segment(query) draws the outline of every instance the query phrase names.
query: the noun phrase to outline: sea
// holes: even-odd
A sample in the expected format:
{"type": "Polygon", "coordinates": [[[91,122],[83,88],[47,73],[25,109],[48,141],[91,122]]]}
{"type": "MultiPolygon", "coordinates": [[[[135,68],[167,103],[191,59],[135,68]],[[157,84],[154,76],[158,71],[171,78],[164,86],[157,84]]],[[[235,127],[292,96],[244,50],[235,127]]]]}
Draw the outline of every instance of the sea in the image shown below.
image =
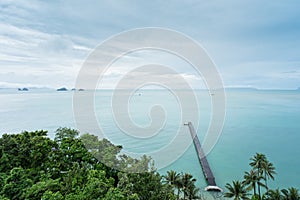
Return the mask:
{"type": "MultiPolygon", "coordinates": [[[[60,127],[80,128],[81,134],[86,132],[110,139],[114,144],[123,145],[124,153],[143,154],[150,155],[154,152],[159,155],[153,163],[162,163],[157,170],[164,175],[169,169],[185,173],[191,173],[197,180],[196,185],[203,189],[207,186],[192,142],[187,146],[176,145],[168,149],[179,133],[182,137],[191,138],[188,128],[183,126],[185,121],[183,112],[196,112],[199,118],[195,125],[198,136],[201,143],[209,134],[209,128],[211,124],[213,108],[212,99],[219,97],[205,90],[192,90],[196,97],[198,107],[194,109],[191,105],[185,106],[180,104],[190,104],[187,100],[182,100],[173,92],[166,90],[139,90],[130,92],[130,98],[123,103],[124,99],[113,99],[114,90],[80,91],[80,96],[93,92],[93,112],[86,113],[84,109],[74,106],[74,91],[57,91],[53,89],[31,89],[27,91],[18,91],[14,89],[0,89],[0,135],[7,133],[15,134],[24,131],[47,130],[49,138],[54,138],[56,129],[60,127]],[[130,134],[130,126],[124,128],[124,123],[120,122],[120,118],[130,119],[141,135],[130,134]],[[91,127],[82,128],[79,124],[89,125],[90,117],[96,118],[97,126],[91,123],[91,127]],[[157,106],[163,109],[153,116],[152,110],[157,106]],[[118,103],[127,109],[112,109],[118,103]],[[151,133],[151,123],[159,123],[161,127],[154,127],[151,133]],[[142,130],[147,128],[144,135],[142,130]]],[[[225,91],[226,98],[221,100],[225,102],[226,113],[223,126],[218,139],[212,149],[207,153],[207,157],[219,187],[224,188],[226,183],[230,183],[234,180],[242,180],[244,172],[250,170],[249,164],[250,158],[258,152],[266,155],[268,159],[275,165],[277,174],[274,181],[269,181],[269,187],[276,188],[300,187],[300,91],[286,90],[229,89],[225,91]]]]}

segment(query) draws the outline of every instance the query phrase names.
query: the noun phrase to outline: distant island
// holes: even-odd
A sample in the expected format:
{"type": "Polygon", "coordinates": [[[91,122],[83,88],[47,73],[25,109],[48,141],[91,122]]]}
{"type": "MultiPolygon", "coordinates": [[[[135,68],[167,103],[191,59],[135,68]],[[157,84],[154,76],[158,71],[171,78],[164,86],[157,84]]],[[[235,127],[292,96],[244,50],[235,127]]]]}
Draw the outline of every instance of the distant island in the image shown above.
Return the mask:
{"type": "Polygon", "coordinates": [[[29,89],[27,88],[18,88],[18,91],[29,91],[29,89]]]}
{"type": "Polygon", "coordinates": [[[76,91],[76,90],[80,91],[84,91],[84,89],[80,88],[81,89],[72,88],[72,91],[76,91]]]}
{"type": "Polygon", "coordinates": [[[64,87],[57,89],[57,91],[68,91],[68,89],[64,87]]]}

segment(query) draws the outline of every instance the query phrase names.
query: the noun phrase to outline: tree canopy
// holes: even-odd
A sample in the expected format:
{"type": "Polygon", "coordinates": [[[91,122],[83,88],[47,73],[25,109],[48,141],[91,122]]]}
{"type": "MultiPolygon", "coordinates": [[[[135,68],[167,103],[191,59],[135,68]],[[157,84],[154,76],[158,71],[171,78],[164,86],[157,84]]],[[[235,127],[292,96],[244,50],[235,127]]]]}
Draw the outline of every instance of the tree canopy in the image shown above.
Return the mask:
{"type": "MultiPolygon", "coordinates": [[[[59,128],[53,140],[47,137],[47,131],[42,130],[31,132],[25,131],[19,134],[4,134],[0,139],[0,200],[7,200],[120,200],[151,200],[164,199],[169,200],[190,199],[203,199],[200,189],[195,186],[196,179],[190,173],[177,172],[173,170],[169,171],[164,176],[158,173],[151,158],[145,155],[139,158],[133,158],[121,153],[122,146],[113,144],[107,139],[98,140],[98,137],[87,133],[80,136],[77,130],[66,128],[59,128]]],[[[244,180],[226,184],[226,191],[223,196],[227,198],[240,199],[277,200],[300,200],[299,190],[293,187],[285,189],[270,189],[267,182],[275,180],[275,167],[264,154],[256,153],[250,160],[251,170],[244,173],[244,180]]]]}
{"type": "MultiPolygon", "coordinates": [[[[96,200],[101,199],[114,200],[136,200],[177,199],[177,194],[174,193],[174,186],[165,181],[165,176],[161,175],[155,170],[153,162],[151,158],[145,155],[140,158],[132,158],[126,155],[121,155],[122,146],[113,144],[107,139],[99,140],[96,135],[86,134],[79,136],[79,131],[68,128],[58,128],[54,140],[47,137],[47,131],[42,130],[40,131],[29,132],[25,131],[19,134],[4,134],[0,139],[0,199],[10,200],[96,200]]],[[[180,197],[186,199],[190,197],[187,188],[180,197]]],[[[198,192],[193,180],[190,184],[194,194],[198,192]]]]}

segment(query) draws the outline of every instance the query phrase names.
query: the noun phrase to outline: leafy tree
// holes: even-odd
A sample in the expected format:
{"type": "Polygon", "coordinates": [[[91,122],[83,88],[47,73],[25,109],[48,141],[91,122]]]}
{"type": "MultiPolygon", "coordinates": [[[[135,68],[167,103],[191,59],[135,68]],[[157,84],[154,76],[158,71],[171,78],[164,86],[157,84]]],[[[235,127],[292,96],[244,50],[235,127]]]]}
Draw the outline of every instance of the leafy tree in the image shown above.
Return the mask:
{"type": "Polygon", "coordinates": [[[119,181],[120,179],[118,186],[121,190],[126,191],[128,195],[130,195],[137,194],[140,200],[146,200],[167,199],[175,199],[174,193],[173,192],[171,188],[166,185],[162,183],[162,176],[161,176],[156,172],[146,172],[142,173],[119,173],[119,181]]]}
{"type": "Polygon", "coordinates": [[[88,174],[90,169],[89,166],[81,165],[75,162],[68,172],[64,173],[62,177],[61,175],[63,181],[62,188],[62,194],[72,193],[72,192],[83,189],[84,188],[88,181],[88,174]]]}
{"type": "Polygon", "coordinates": [[[12,166],[10,161],[9,158],[8,154],[2,150],[2,153],[0,159],[0,172],[7,172],[12,169],[12,166]]]}
{"type": "MultiPolygon", "coordinates": [[[[122,148],[122,146],[117,146],[111,143],[109,140],[105,139],[99,141],[97,136],[96,136],[89,134],[85,134],[80,137],[80,139],[89,153],[93,156],[92,160],[96,163],[97,163],[97,169],[105,170],[106,172],[107,177],[114,177],[117,181],[118,175],[117,177],[118,170],[116,169],[124,169],[126,165],[124,162],[122,165],[120,163],[122,159],[119,159],[118,156],[122,148]]],[[[117,184],[115,181],[115,185],[117,184]]]]}
{"type": "Polygon", "coordinates": [[[224,195],[224,197],[233,198],[235,200],[249,200],[249,195],[247,190],[244,184],[238,181],[234,181],[233,180],[232,185],[228,183],[227,183],[225,187],[228,189],[228,193],[227,191],[224,195]]]}
{"type": "MultiPolygon", "coordinates": [[[[16,140],[17,135],[12,135],[4,134],[0,140],[0,149],[1,147],[0,155],[1,153],[0,160],[0,168],[1,172],[8,173],[15,167],[20,167],[22,159],[24,158],[19,149],[20,144],[18,143],[17,138],[16,140]]],[[[25,159],[27,160],[26,156],[25,159]]]]}
{"type": "Polygon", "coordinates": [[[111,178],[107,179],[105,173],[105,171],[93,170],[89,170],[88,175],[88,180],[83,192],[84,195],[88,196],[92,199],[96,199],[100,197],[102,197],[103,198],[107,192],[108,192],[109,188],[113,187],[114,180],[111,178]]]}
{"type": "Polygon", "coordinates": [[[78,138],[79,132],[73,129],[65,128],[58,128],[54,141],[47,137],[47,131],[42,130],[40,131],[29,132],[25,131],[19,134],[10,135],[4,134],[0,139],[0,199],[19,200],[79,200],[102,199],[111,200],[116,199],[137,200],[150,199],[148,200],[165,199],[172,200],[176,199],[174,192],[175,187],[184,192],[184,198],[193,199],[198,198],[199,189],[194,186],[195,179],[189,174],[175,178],[168,184],[163,183],[163,177],[155,170],[153,160],[149,157],[145,155],[138,159],[120,154],[122,146],[116,146],[106,139],[100,140],[95,136],[89,134],[85,134],[78,138]]]}
{"type": "Polygon", "coordinates": [[[24,198],[24,191],[26,191],[26,189],[30,188],[32,184],[32,182],[28,177],[26,173],[26,171],[21,168],[13,168],[10,172],[9,176],[6,178],[4,187],[3,188],[1,192],[1,194],[10,199],[11,200],[25,199],[24,198]]]}
{"type": "Polygon", "coordinates": [[[2,195],[0,195],[0,199],[3,200],[11,200],[2,195]]]}
{"type": "Polygon", "coordinates": [[[64,200],[64,199],[62,195],[59,191],[54,193],[55,192],[50,191],[46,191],[43,195],[41,199],[42,200],[64,200]]]}
{"type": "Polygon", "coordinates": [[[0,193],[5,184],[5,180],[6,180],[8,175],[4,173],[0,173],[0,193]]]}
{"type": "Polygon", "coordinates": [[[138,195],[136,194],[129,195],[127,196],[125,192],[120,190],[119,188],[110,188],[108,192],[107,192],[105,197],[104,200],[139,200],[138,195]]]}
{"type": "Polygon", "coordinates": [[[77,137],[79,135],[79,131],[78,131],[74,129],[63,127],[61,127],[56,130],[56,134],[54,140],[59,143],[65,138],[73,139],[77,137]]]}
{"type": "Polygon", "coordinates": [[[45,163],[48,158],[48,154],[51,150],[55,143],[45,136],[47,135],[47,131],[40,130],[42,131],[29,132],[25,131],[20,134],[12,135],[6,135],[8,134],[3,135],[0,141],[1,156],[0,163],[0,171],[5,173],[9,172],[12,168],[17,167],[22,167],[23,169],[27,169],[34,168],[36,172],[44,168],[45,163]]]}
{"type": "Polygon", "coordinates": [[[60,181],[59,179],[54,180],[50,179],[47,179],[47,180],[39,182],[36,183],[26,190],[25,195],[25,199],[32,200],[39,200],[43,197],[45,192],[57,192],[61,190],[61,186],[60,181]]]}
{"type": "Polygon", "coordinates": [[[94,135],[88,134],[90,133],[86,133],[82,135],[81,134],[80,139],[88,150],[90,151],[88,152],[95,153],[92,151],[98,152],[99,146],[100,145],[98,137],[94,135]]]}
{"type": "Polygon", "coordinates": [[[74,165],[74,163],[78,163],[81,166],[88,166],[92,167],[95,163],[95,159],[93,157],[88,151],[80,139],[72,138],[63,138],[59,146],[59,147],[53,149],[49,155],[49,161],[47,164],[47,172],[50,173],[52,178],[55,179],[60,178],[62,173],[63,174],[67,173],[74,165]]]}

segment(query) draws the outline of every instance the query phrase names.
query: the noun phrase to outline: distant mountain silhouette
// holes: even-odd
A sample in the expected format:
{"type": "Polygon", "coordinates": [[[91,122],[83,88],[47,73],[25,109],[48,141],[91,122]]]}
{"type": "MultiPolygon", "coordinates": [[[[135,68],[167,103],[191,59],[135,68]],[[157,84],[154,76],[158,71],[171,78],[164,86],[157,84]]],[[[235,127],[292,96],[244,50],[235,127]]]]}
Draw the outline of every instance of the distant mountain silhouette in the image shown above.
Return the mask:
{"type": "Polygon", "coordinates": [[[84,89],[80,88],[81,89],[72,88],[72,91],[76,91],[76,90],[80,91],[84,91],[84,89]]]}
{"type": "Polygon", "coordinates": [[[27,88],[18,88],[18,91],[29,91],[29,89],[27,88]]]}
{"type": "Polygon", "coordinates": [[[64,87],[57,89],[57,91],[68,91],[68,89],[64,87]]]}

